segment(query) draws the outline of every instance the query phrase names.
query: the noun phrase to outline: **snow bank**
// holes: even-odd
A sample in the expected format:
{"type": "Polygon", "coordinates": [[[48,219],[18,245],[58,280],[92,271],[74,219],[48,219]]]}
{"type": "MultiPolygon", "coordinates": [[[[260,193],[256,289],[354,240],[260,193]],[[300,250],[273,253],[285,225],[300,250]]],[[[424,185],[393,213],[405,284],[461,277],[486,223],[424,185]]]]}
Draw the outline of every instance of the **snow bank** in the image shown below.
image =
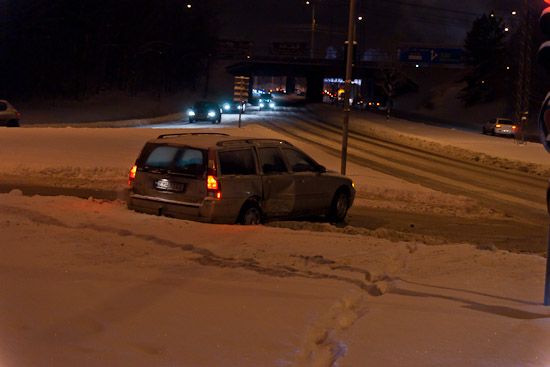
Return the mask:
{"type": "Polygon", "coordinates": [[[0,366],[150,366],[181,364],[192,366],[451,366],[525,366],[544,367],[550,363],[550,309],[541,305],[545,260],[537,256],[482,249],[466,244],[427,245],[417,242],[393,242],[364,233],[323,232],[256,226],[212,225],[129,212],[122,202],[68,197],[25,197],[16,189],[10,194],[0,194],[0,294],[0,366]]]}

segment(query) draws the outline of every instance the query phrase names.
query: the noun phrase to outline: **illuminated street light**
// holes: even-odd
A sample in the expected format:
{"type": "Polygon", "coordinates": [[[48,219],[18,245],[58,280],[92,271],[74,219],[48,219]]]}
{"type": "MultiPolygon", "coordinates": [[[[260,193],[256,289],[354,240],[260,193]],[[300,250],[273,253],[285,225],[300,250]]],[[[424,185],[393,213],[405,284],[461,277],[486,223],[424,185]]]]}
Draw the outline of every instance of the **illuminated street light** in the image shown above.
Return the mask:
{"type": "Polygon", "coordinates": [[[360,21],[364,20],[363,19],[362,15],[361,17],[360,15],[357,19],[360,21]]]}
{"type": "Polygon", "coordinates": [[[512,11],[511,15],[512,14],[513,15],[517,15],[517,12],[516,11],[512,11]]]}
{"type": "Polygon", "coordinates": [[[504,29],[505,32],[508,32],[509,30],[508,26],[507,28],[506,26],[504,29]]]}
{"type": "Polygon", "coordinates": [[[187,4],[187,8],[191,8],[192,7],[191,4],[187,4]]]}

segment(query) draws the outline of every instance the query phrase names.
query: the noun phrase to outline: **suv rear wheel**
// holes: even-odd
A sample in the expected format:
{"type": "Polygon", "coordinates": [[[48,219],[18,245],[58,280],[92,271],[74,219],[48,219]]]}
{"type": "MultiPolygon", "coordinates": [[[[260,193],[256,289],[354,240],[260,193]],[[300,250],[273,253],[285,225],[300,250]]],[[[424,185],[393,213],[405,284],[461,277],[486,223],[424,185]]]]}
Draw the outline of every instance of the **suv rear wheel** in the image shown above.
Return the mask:
{"type": "Polygon", "coordinates": [[[239,217],[239,222],[243,225],[256,225],[261,223],[262,217],[261,209],[259,207],[257,203],[253,202],[246,202],[241,210],[239,217]]]}

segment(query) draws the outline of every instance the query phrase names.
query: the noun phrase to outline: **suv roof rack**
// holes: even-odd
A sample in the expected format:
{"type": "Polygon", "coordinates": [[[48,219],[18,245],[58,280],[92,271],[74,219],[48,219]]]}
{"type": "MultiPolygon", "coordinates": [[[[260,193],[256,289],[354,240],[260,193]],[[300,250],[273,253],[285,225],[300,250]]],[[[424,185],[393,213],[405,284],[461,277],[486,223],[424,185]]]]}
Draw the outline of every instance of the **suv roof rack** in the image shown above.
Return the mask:
{"type": "Polygon", "coordinates": [[[168,137],[180,136],[189,135],[195,135],[193,136],[200,135],[214,135],[225,136],[229,136],[228,134],[222,133],[174,133],[170,134],[163,134],[158,136],[157,139],[162,139],[168,137]]]}
{"type": "Polygon", "coordinates": [[[243,143],[241,142],[253,144],[254,143],[278,143],[282,145],[293,146],[292,144],[286,141],[278,139],[271,139],[267,138],[261,139],[252,138],[250,139],[240,139],[228,140],[217,142],[218,147],[219,146],[223,146],[227,144],[236,143],[243,143]]]}

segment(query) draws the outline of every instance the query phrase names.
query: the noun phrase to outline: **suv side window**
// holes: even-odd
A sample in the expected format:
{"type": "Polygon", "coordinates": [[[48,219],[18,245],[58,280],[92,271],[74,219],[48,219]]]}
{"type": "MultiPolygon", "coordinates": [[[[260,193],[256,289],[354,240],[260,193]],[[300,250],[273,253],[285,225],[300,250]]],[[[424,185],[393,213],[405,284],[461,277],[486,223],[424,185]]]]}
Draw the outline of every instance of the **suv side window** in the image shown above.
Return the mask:
{"type": "Polygon", "coordinates": [[[288,161],[293,172],[313,172],[317,171],[315,162],[311,159],[300,152],[292,149],[283,148],[283,152],[288,161]]]}
{"type": "Polygon", "coordinates": [[[279,149],[277,148],[258,148],[258,154],[260,163],[263,173],[267,174],[274,173],[282,173],[289,172],[285,164],[279,149]]]}
{"type": "Polygon", "coordinates": [[[0,111],[6,111],[7,109],[7,104],[4,102],[0,102],[0,111]]]}
{"type": "Polygon", "coordinates": [[[241,150],[223,151],[219,152],[218,155],[220,162],[220,170],[222,175],[252,175],[256,174],[256,166],[252,149],[244,149],[246,150],[241,150]]]}

